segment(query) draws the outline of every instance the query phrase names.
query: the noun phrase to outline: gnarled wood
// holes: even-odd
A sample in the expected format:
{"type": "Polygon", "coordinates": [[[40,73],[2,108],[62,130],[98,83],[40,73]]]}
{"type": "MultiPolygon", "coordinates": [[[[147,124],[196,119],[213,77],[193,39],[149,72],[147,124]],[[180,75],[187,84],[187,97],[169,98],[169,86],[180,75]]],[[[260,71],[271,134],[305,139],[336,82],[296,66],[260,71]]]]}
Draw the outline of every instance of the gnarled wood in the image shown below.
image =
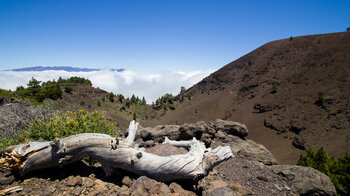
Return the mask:
{"type": "Polygon", "coordinates": [[[87,155],[100,161],[104,170],[106,175],[110,175],[116,168],[123,169],[141,175],[145,175],[163,181],[169,181],[179,179],[194,179],[200,176],[206,175],[210,169],[219,163],[234,156],[233,155],[229,146],[221,147],[221,146],[214,149],[206,148],[204,144],[194,138],[190,141],[174,141],[167,139],[163,142],[176,146],[181,146],[189,148],[189,152],[185,154],[166,156],[160,156],[146,152],[142,149],[134,145],[134,141],[138,125],[135,121],[131,121],[129,128],[129,133],[126,139],[114,138],[105,134],[86,133],[75,135],[60,139],[56,139],[51,142],[31,142],[10,147],[6,150],[5,155],[0,161],[6,167],[17,170],[23,175],[29,172],[40,169],[61,166],[80,160],[87,155]]]}

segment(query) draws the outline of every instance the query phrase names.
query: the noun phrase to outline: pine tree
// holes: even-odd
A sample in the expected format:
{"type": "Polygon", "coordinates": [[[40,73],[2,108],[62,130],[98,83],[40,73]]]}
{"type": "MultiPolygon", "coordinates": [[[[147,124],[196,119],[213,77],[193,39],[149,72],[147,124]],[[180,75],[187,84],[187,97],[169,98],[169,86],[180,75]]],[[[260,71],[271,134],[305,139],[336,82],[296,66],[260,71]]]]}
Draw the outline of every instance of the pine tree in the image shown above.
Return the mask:
{"type": "Polygon", "coordinates": [[[142,105],[146,105],[146,102],[145,97],[143,97],[141,103],[142,105]]]}

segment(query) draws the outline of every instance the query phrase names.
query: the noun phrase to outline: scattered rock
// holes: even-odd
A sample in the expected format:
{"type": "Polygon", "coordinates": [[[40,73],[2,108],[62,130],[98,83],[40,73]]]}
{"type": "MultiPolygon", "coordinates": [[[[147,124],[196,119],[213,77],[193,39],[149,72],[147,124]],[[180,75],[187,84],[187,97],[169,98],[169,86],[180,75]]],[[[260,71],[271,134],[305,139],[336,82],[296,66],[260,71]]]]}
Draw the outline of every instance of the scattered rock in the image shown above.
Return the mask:
{"type": "Polygon", "coordinates": [[[95,183],[91,178],[85,178],[84,181],[83,185],[88,188],[92,187],[96,184],[95,183]]]}
{"type": "MultiPolygon", "coordinates": [[[[130,194],[130,190],[127,186],[123,185],[117,192],[117,195],[120,196],[129,196],[130,194]]],[[[147,193],[146,194],[147,196],[147,193]]]]}
{"type": "Polygon", "coordinates": [[[72,194],[77,196],[80,195],[83,190],[81,187],[78,186],[73,189],[72,194]]]}
{"type": "Polygon", "coordinates": [[[122,180],[123,185],[125,185],[130,188],[133,184],[135,181],[136,180],[132,180],[129,176],[124,176],[124,178],[122,180]]]}
{"type": "Polygon", "coordinates": [[[303,125],[303,123],[299,121],[293,120],[291,120],[290,123],[290,131],[296,133],[294,134],[298,134],[302,131],[306,129],[305,125],[303,125]]]}
{"type": "Polygon", "coordinates": [[[182,196],[192,196],[196,195],[196,194],[190,191],[185,190],[178,184],[174,182],[173,182],[169,185],[169,189],[170,189],[172,193],[176,193],[182,196]]]}
{"type": "Polygon", "coordinates": [[[227,182],[226,182],[222,179],[217,179],[209,181],[206,183],[201,185],[202,187],[205,186],[205,195],[207,194],[211,194],[213,191],[223,187],[227,187],[228,186],[227,182]]]}
{"type": "Polygon", "coordinates": [[[0,184],[3,185],[8,185],[14,182],[15,181],[15,177],[14,176],[11,172],[10,170],[2,169],[0,169],[0,184]]]}
{"type": "Polygon", "coordinates": [[[171,192],[168,186],[165,184],[161,182],[158,182],[145,176],[140,176],[135,182],[130,189],[131,196],[132,195],[146,195],[143,193],[147,193],[151,195],[166,195],[171,194],[171,192]]]}
{"type": "Polygon", "coordinates": [[[252,191],[246,187],[244,187],[238,182],[234,182],[230,183],[228,187],[232,190],[234,190],[235,194],[240,195],[252,195],[252,191]]]}
{"type": "Polygon", "coordinates": [[[152,140],[153,138],[153,136],[151,132],[146,130],[147,129],[144,129],[140,131],[140,137],[141,137],[143,141],[152,140]]]}
{"type": "Polygon", "coordinates": [[[303,137],[299,135],[300,136],[295,136],[293,139],[292,145],[296,148],[297,148],[301,150],[305,150],[306,148],[305,144],[306,145],[305,139],[303,137]]]}
{"type": "Polygon", "coordinates": [[[156,145],[150,148],[146,149],[147,152],[155,154],[161,156],[167,156],[179,154],[184,154],[188,152],[187,150],[183,148],[179,148],[171,145],[169,144],[156,144],[156,145]]]}
{"type": "Polygon", "coordinates": [[[73,177],[75,176],[69,176],[66,180],[66,185],[72,187],[79,185],[79,186],[82,185],[82,181],[83,182],[81,177],[79,176],[73,177]]]}
{"type": "Polygon", "coordinates": [[[268,178],[264,176],[257,176],[257,179],[267,182],[268,182],[268,178]]]}
{"type": "Polygon", "coordinates": [[[282,108],[278,105],[272,104],[262,104],[256,103],[258,104],[254,104],[253,109],[253,113],[264,113],[266,112],[275,110],[277,108],[282,108]]]}
{"type": "Polygon", "coordinates": [[[236,193],[231,189],[227,187],[221,187],[219,188],[218,188],[207,194],[204,195],[209,196],[219,196],[217,195],[224,196],[236,196],[240,195],[236,193]]]}
{"type": "Polygon", "coordinates": [[[147,147],[145,148],[150,147],[151,147],[155,145],[155,142],[152,140],[148,140],[145,142],[143,142],[143,147],[147,147]]]}
{"type": "Polygon", "coordinates": [[[288,130],[289,132],[290,127],[289,123],[290,121],[289,117],[282,115],[280,115],[276,113],[275,113],[265,118],[264,123],[265,127],[267,127],[277,131],[277,133],[281,134],[282,133],[286,133],[288,130]]]}

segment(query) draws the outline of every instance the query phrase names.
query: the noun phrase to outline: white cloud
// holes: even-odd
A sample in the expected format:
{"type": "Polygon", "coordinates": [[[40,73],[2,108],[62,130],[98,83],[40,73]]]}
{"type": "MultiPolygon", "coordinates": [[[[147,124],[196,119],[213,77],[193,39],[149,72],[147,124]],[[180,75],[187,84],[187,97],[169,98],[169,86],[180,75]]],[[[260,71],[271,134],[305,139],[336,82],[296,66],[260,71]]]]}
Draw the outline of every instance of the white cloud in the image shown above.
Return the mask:
{"type": "Polygon", "coordinates": [[[0,71],[0,88],[15,90],[18,85],[26,86],[29,80],[33,77],[41,81],[45,81],[55,79],[57,80],[59,77],[66,78],[73,76],[83,77],[91,80],[94,87],[98,87],[109,92],[112,92],[116,94],[122,94],[127,97],[131,97],[132,94],[141,97],[145,97],[148,103],[150,103],[166,93],[170,93],[174,95],[178,94],[181,86],[190,87],[207,76],[215,70],[197,71],[186,72],[178,71],[171,71],[159,73],[149,74],[142,73],[130,70],[127,70],[123,72],[115,72],[108,70],[100,70],[102,71],[86,72],[77,72],[55,71],[29,72],[0,71]]]}

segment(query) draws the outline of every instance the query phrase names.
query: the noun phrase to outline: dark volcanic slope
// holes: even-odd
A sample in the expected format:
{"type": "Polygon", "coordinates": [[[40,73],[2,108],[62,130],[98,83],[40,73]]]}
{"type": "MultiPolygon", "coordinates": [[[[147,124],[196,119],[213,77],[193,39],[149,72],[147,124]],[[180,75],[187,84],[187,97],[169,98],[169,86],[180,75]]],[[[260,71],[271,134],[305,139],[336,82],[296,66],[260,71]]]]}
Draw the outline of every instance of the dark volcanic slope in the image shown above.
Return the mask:
{"type": "Polygon", "coordinates": [[[263,144],[283,163],[295,163],[302,152],[300,149],[307,148],[319,149],[323,145],[331,156],[343,156],[346,151],[350,151],[350,32],[329,34],[304,36],[270,42],[220,69],[197,84],[180,96],[191,96],[190,100],[186,98],[184,102],[178,105],[175,111],[171,111],[161,120],[154,123],[175,123],[194,122],[200,120],[211,120],[217,118],[228,119],[241,122],[247,125],[250,132],[248,137],[263,144]],[[325,95],[325,102],[322,106],[316,103],[319,91],[323,91],[325,95]],[[273,84],[278,84],[277,92],[272,93],[273,84]]]}

